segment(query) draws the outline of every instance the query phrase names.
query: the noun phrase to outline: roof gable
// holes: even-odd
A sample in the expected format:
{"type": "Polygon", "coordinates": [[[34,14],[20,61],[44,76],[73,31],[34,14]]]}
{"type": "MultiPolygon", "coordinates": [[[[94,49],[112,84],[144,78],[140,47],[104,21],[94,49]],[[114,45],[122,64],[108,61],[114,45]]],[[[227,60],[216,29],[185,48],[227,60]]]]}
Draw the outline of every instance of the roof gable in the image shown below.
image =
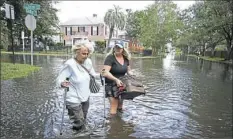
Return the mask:
{"type": "Polygon", "coordinates": [[[102,24],[100,23],[104,24],[104,22],[103,18],[93,17],[84,17],[80,18],[77,18],[71,19],[63,23],[60,24],[64,26],[65,25],[87,25],[102,24]]]}

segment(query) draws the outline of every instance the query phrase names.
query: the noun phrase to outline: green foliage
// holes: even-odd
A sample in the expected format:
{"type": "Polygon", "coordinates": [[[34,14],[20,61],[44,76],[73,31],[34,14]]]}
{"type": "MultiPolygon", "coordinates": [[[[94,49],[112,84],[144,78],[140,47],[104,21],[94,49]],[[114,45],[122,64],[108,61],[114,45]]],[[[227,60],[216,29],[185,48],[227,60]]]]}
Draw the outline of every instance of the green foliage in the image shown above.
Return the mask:
{"type": "Polygon", "coordinates": [[[207,0],[203,1],[198,1],[193,5],[187,9],[182,11],[178,11],[176,5],[170,1],[157,1],[153,4],[147,7],[147,9],[133,12],[129,10],[127,17],[127,22],[126,27],[127,35],[132,38],[136,38],[140,40],[146,48],[152,48],[154,55],[155,51],[164,50],[165,43],[172,42],[172,46],[178,47],[182,50],[189,50],[190,53],[194,53],[199,52],[204,55],[204,52],[208,49],[214,50],[217,45],[226,42],[226,46],[228,51],[228,60],[233,44],[233,20],[231,20],[233,16],[233,1],[228,0],[224,1],[214,1],[207,0]]]}
{"type": "Polygon", "coordinates": [[[221,43],[225,40],[225,41],[227,45],[229,55],[230,53],[233,41],[233,33],[232,35],[233,30],[232,25],[233,27],[233,20],[228,20],[233,18],[232,17],[233,9],[233,5],[232,1],[211,1],[207,0],[205,1],[201,1],[197,2],[187,10],[183,11],[181,17],[185,26],[183,29],[179,39],[176,42],[176,46],[188,47],[188,45],[191,51],[192,49],[191,53],[197,51],[204,53],[206,49],[211,48],[211,50],[214,50],[217,45],[221,43]]]}
{"type": "Polygon", "coordinates": [[[95,51],[98,52],[103,53],[105,49],[106,43],[106,41],[96,41],[95,44],[96,48],[95,46],[95,51]]]}
{"type": "Polygon", "coordinates": [[[175,4],[169,1],[165,1],[161,2],[157,2],[147,7],[147,9],[142,11],[137,11],[129,17],[129,21],[127,29],[127,35],[128,33],[131,37],[135,37],[137,38],[143,43],[144,47],[148,48],[152,48],[153,52],[153,55],[158,54],[158,50],[164,50],[166,44],[177,38],[178,32],[179,34],[178,29],[181,28],[182,24],[181,20],[179,20],[177,10],[177,8],[175,4]]]}
{"type": "Polygon", "coordinates": [[[19,78],[27,76],[32,72],[40,69],[40,67],[33,66],[25,64],[17,64],[7,63],[1,62],[1,80],[6,80],[14,78],[19,78]]]}
{"type": "Polygon", "coordinates": [[[57,43],[55,44],[54,45],[54,46],[56,50],[60,50],[63,49],[63,45],[65,44],[61,43],[57,43]]]}
{"type": "Polygon", "coordinates": [[[56,45],[60,47],[61,47],[65,44],[59,42],[56,44],[56,45]]]}
{"type": "Polygon", "coordinates": [[[106,44],[106,41],[97,41],[96,40],[95,45],[100,48],[105,48],[106,44]]]}
{"type": "MultiPolygon", "coordinates": [[[[52,7],[53,1],[37,0],[8,0],[7,3],[12,5],[14,6],[15,14],[15,20],[13,20],[13,31],[14,39],[18,39],[18,41],[21,37],[21,31],[23,31],[25,32],[25,36],[30,36],[30,31],[26,28],[24,20],[26,16],[26,12],[23,6],[26,3],[33,3],[38,4],[42,7],[40,7],[40,12],[39,12],[37,17],[36,18],[37,22],[37,26],[35,30],[34,31],[34,37],[41,38],[43,38],[45,36],[51,36],[56,34],[59,32],[59,28],[58,25],[59,21],[57,16],[56,13],[58,10],[52,7]]],[[[9,33],[11,28],[10,27],[10,20],[5,19],[1,21],[1,27],[3,23],[4,22],[7,28],[8,29],[4,29],[0,30],[1,33],[1,36],[9,38],[8,40],[11,40],[10,37],[9,33]],[[3,33],[5,36],[2,35],[3,33]]],[[[8,46],[9,42],[10,41],[7,41],[2,45],[7,46],[8,46]]]]}
{"type": "Polygon", "coordinates": [[[8,31],[7,26],[6,27],[6,22],[2,20],[0,20],[0,34],[1,32],[0,37],[0,42],[1,48],[6,50],[7,49],[8,41],[8,33],[7,35],[8,31]]]}
{"type": "Polygon", "coordinates": [[[127,35],[127,36],[131,38],[137,38],[139,36],[141,28],[141,26],[140,22],[142,18],[144,13],[142,12],[144,11],[139,11],[131,12],[131,11],[130,9],[127,16],[126,29],[125,27],[127,35]]]}

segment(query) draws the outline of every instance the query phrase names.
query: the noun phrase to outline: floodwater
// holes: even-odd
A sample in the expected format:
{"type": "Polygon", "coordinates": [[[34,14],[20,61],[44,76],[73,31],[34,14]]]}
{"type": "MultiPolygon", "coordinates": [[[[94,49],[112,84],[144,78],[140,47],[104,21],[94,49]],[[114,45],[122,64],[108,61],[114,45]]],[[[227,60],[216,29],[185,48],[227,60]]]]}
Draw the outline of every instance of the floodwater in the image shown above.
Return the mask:
{"type": "MultiPolygon", "coordinates": [[[[69,57],[45,56],[34,56],[33,60],[34,64],[41,67],[41,70],[33,73],[26,77],[1,81],[1,139],[18,138],[26,139],[30,138],[34,139],[49,138],[133,138],[141,138],[232,138],[232,67],[229,65],[210,62],[195,58],[183,56],[177,56],[170,54],[165,57],[150,59],[133,59],[131,63],[133,71],[143,82],[147,90],[147,95],[136,97],[133,101],[127,100],[124,101],[124,112],[118,115],[115,119],[110,120],[104,119],[104,102],[106,116],[108,115],[109,105],[108,100],[103,98],[103,86],[99,93],[90,95],[90,107],[88,115],[89,127],[89,132],[77,133],[71,129],[71,124],[67,115],[67,111],[65,111],[65,118],[63,126],[63,134],[60,136],[60,130],[63,105],[63,95],[64,91],[55,86],[55,80],[63,62],[69,57]]],[[[92,58],[96,71],[99,72],[103,63],[104,57],[92,55],[92,58]]],[[[16,55],[16,62],[31,64],[30,55],[16,55]]],[[[1,61],[11,61],[12,55],[5,54],[1,56],[1,61]]]]}

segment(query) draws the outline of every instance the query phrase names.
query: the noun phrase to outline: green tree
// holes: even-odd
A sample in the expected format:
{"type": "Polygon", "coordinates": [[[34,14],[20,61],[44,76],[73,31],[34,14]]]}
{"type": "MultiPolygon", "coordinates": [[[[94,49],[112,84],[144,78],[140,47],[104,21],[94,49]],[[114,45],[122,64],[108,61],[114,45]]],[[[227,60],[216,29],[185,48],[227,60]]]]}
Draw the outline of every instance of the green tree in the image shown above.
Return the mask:
{"type": "Polygon", "coordinates": [[[142,11],[137,11],[133,12],[129,12],[128,15],[126,26],[125,31],[126,29],[126,35],[130,38],[138,38],[139,34],[140,36],[141,27],[141,23],[140,25],[143,16],[144,14],[144,12],[142,11]]]}
{"type": "Polygon", "coordinates": [[[140,19],[140,32],[139,37],[145,47],[150,48],[152,48],[152,54],[154,55],[158,54],[158,50],[164,50],[166,44],[169,43],[173,42],[177,37],[177,35],[182,24],[179,18],[176,4],[170,1],[163,1],[161,2],[157,2],[154,4],[150,5],[147,9],[143,11],[143,15],[140,19]]]}
{"type": "Polygon", "coordinates": [[[183,12],[182,19],[183,17],[183,22],[188,29],[184,30],[183,29],[185,35],[190,34],[192,35],[188,35],[189,37],[184,36],[180,36],[187,39],[192,40],[189,47],[197,47],[195,48],[201,50],[201,54],[204,55],[206,49],[211,48],[212,52],[212,56],[216,46],[220,43],[224,43],[223,42],[224,39],[227,44],[228,54],[226,58],[227,59],[229,59],[232,52],[232,43],[233,35],[232,37],[233,27],[233,21],[228,19],[232,19],[233,6],[232,1],[204,1],[200,2],[197,2],[191,7],[183,12]]]}
{"type": "Polygon", "coordinates": [[[218,31],[224,38],[227,43],[227,47],[228,53],[227,57],[224,59],[229,60],[233,52],[233,19],[233,1],[231,0],[226,0],[224,1],[204,1],[205,6],[206,8],[206,12],[210,15],[207,19],[209,20],[210,24],[213,24],[212,29],[214,31],[218,31]]]}
{"type": "Polygon", "coordinates": [[[108,26],[110,30],[109,37],[108,41],[107,46],[105,49],[105,53],[106,53],[111,40],[114,29],[117,29],[122,30],[124,28],[126,19],[125,18],[125,14],[122,12],[120,7],[115,5],[114,4],[114,9],[109,9],[106,13],[104,19],[104,21],[108,26]]]}
{"type": "MultiPolygon", "coordinates": [[[[37,27],[34,31],[34,37],[42,38],[42,36],[50,36],[58,33],[59,31],[59,25],[58,27],[59,21],[57,15],[56,16],[57,9],[53,8],[52,4],[58,3],[57,2],[41,0],[7,0],[9,1],[5,1],[5,2],[14,6],[15,14],[15,20],[13,20],[13,31],[14,39],[20,40],[21,38],[21,31],[23,31],[25,32],[25,36],[30,36],[30,32],[26,27],[24,21],[25,16],[26,18],[26,12],[23,6],[26,3],[30,3],[39,4],[41,7],[39,12],[38,10],[38,16],[36,17],[37,23],[37,27]]],[[[0,29],[2,30],[1,34],[7,34],[7,35],[9,39],[7,40],[11,40],[10,36],[11,26],[11,20],[4,18],[1,23],[2,25],[5,21],[7,24],[7,30],[0,29]]],[[[2,0],[0,4],[4,4],[2,2],[2,0]]]]}

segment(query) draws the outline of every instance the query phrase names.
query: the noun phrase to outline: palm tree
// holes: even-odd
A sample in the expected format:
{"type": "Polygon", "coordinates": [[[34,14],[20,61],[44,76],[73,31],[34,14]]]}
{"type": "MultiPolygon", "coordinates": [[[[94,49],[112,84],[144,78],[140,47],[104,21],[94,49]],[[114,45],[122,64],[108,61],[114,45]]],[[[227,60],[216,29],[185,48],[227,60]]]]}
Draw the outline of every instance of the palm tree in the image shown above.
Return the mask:
{"type": "Polygon", "coordinates": [[[110,30],[108,42],[104,52],[106,53],[108,49],[108,47],[110,43],[114,29],[116,28],[120,30],[124,29],[125,23],[126,22],[125,15],[121,10],[122,9],[118,6],[114,5],[114,9],[109,9],[106,13],[104,19],[105,24],[108,25],[108,26],[110,30]]]}

